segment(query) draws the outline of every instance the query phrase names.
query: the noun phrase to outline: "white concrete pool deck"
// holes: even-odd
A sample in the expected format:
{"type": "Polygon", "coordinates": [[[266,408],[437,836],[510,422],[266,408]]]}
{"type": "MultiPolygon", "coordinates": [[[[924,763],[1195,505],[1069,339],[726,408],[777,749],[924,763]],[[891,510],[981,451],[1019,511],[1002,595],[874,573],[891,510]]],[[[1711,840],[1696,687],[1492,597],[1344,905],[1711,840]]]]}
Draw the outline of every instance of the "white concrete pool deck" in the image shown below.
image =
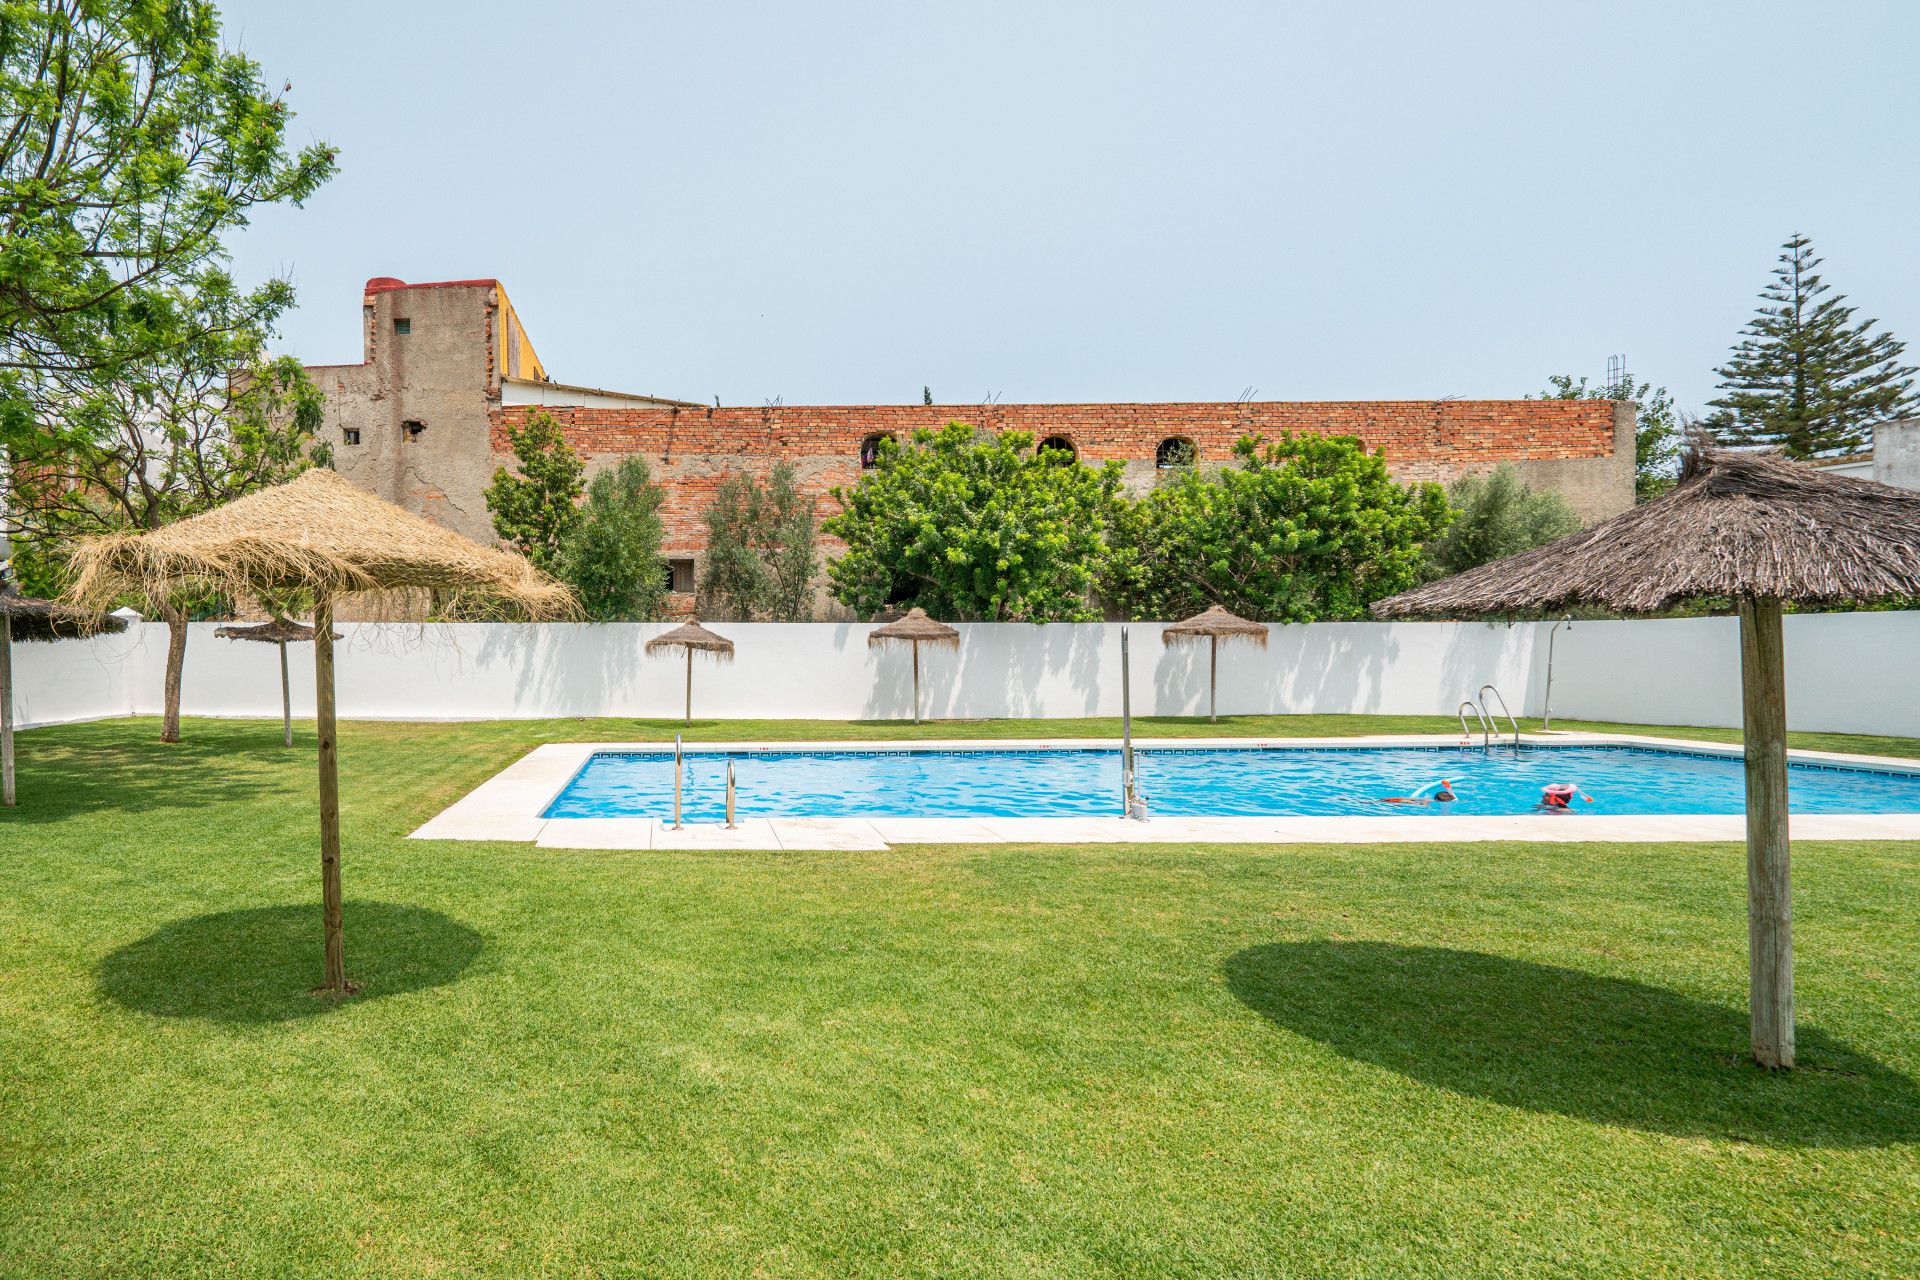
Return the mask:
{"type": "MultiPolygon", "coordinates": [[[[1745,834],[1743,815],[1590,815],[1575,813],[1469,816],[1150,817],[1146,822],[1113,817],[825,818],[744,818],[732,830],[721,824],[673,824],[658,818],[545,818],[540,815],[593,754],[600,752],[672,754],[672,743],[551,743],[536,748],[413,832],[411,838],[527,842],[542,848],[592,850],[880,850],[911,843],[1367,843],[1504,840],[1581,842],[1740,841],[1745,834]]],[[[943,740],[806,742],[802,741],[698,743],[685,748],[690,755],[744,751],[971,751],[1118,748],[1112,739],[943,740]]],[[[1136,749],[1458,746],[1458,736],[1444,734],[1282,739],[1234,738],[1134,739],[1136,749]]],[[[1920,839],[1920,813],[1860,815],[1792,815],[1793,839],[1920,839]]],[[[1551,733],[1522,735],[1521,742],[1536,745],[1632,745],[1740,757],[1740,746],[1642,735],[1551,733]]],[[[1795,749],[1790,759],[1920,774],[1920,761],[1795,749]]]]}

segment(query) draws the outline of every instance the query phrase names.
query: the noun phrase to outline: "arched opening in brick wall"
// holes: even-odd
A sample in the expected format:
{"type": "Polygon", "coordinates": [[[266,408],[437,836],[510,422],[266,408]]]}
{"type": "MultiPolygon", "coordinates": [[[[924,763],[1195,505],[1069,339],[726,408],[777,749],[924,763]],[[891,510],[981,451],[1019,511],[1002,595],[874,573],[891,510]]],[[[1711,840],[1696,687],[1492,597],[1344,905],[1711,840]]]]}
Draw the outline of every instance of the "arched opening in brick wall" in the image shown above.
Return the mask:
{"type": "Polygon", "coordinates": [[[1062,462],[1077,461],[1077,448],[1069,438],[1059,435],[1050,435],[1040,441],[1035,452],[1051,461],[1062,462]]]}
{"type": "Polygon", "coordinates": [[[1156,449],[1155,462],[1156,468],[1162,470],[1175,469],[1193,465],[1198,459],[1198,446],[1190,439],[1183,437],[1170,437],[1161,441],[1156,449]]]}

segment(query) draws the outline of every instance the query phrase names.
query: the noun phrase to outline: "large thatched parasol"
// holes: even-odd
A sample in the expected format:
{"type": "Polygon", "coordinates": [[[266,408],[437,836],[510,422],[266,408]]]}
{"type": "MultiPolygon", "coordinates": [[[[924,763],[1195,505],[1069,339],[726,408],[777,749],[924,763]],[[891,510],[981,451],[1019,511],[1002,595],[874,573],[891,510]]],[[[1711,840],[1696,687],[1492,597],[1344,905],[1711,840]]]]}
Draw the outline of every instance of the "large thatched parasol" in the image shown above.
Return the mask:
{"type": "MultiPolygon", "coordinates": [[[[217,628],[215,634],[218,638],[276,644],[278,649],[283,711],[283,744],[290,748],[293,744],[290,710],[290,689],[287,652],[287,644],[312,641],[314,634],[313,628],[289,619],[276,617],[266,623],[231,625],[217,628]]],[[[336,632],[331,637],[332,641],[342,639],[342,635],[336,632]]]]}
{"type": "Polygon", "coordinates": [[[1162,632],[1163,644],[1195,643],[1202,639],[1208,640],[1210,649],[1209,722],[1217,722],[1217,668],[1219,645],[1222,640],[1246,640],[1264,648],[1268,640],[1268,629],[1264,625],[1241,618],[1216,603],[1200,614],[1166,626],[1162,632]]]}
{"type": "Polygon", "coordinates": [[[734,655],[734,643],[706,629],[697,618],[647,642],[644,649],[649,654],[673,648],[685,649],[686,659],[685,724],[691,725],[692,666],[695,652],[709,653],[717,662],[731,661],[734,655]]]}
{"type": "Polygon", "coordinates": [[[913,722],[918,725],[921,721],[920,672],[920,647],[922,643],[958,648],[960,635],[956,628],[930,618],[922,607],[914,607],[905,616],[877,628],[868,635],[869,647],[892,643],[908,643],[912,646],[913,722]]]}
{"type": "Polygon", "coordinates": [[[1738,605],[1741,635],[1747,801],[1752,1048],[1765,1066],[1791,1067],[1794,1046],[1782,603],[1825,604],[1920,596],[1920,495],[1815,470],[1768,454],[1729,452],[1699,444],[1688,454],[1679,485],[1666,495],[1583,532],[1378,603],[1373,608],[1380,617],[1514,615],[1583,604],[1623,613],[1650,613],[1699,597],[1732,598],[1738,605]]]}
{"type": "Polygon", "coordinates": [[[20,596],[10,583],[0,582],[0,805],[11,808],[16,806],[16,783],[11,651],[14,641],[49,641],[125,631],[126,620],[109,614],[75,610],[52,601],[20,596]]]}
{"type": "Polygon", "coordinates": [[[77,603],[104,602],[126,591],[159,598],[181,588],[209,589],[236,596],[305,591],[315,602],[315,658],[323,907],[326,954],[324,991],[352,991],[345,974],[341,919],[339,820],[332,616],[336,600],[351,593],[418,588],[482,596],[517,607],[534,616],[569,614],[576,607],[568,590],[513,553],[487,548],[377,498],[327,470],[317,469],[195,517],[139,535],[119,535],[83,540],[73,558],[78,577],[69,594],[77,603]]]}

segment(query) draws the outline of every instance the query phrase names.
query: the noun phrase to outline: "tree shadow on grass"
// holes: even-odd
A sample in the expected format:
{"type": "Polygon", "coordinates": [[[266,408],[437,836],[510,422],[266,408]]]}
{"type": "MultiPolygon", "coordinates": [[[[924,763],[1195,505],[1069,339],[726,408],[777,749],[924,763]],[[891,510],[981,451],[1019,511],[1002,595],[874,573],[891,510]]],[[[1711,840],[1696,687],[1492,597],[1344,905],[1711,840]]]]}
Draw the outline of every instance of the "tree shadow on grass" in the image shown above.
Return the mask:
{"type": "Polygon", "coordinates": [[[1233,954],[1223,968],[1234,997],[1281,1027],[1326,1044],[1342,1054],[1444,1089],[1510,1106],[1661,1133],[1785,1146],[1864,1147],[1920,1140],[1920,1090],[1913,1080],[1804,1025],[1798,1029],[1798,1071],[1768,1073],[1749,1060],[1747,1012],[1645,984],[1471,951],[1369,942],[1312,941],[1255,946],[1233,954]]]}
{"type": "Polygon", "coordinates": [[[60,822],[76,814],[115,811],[138,813],[223,805],[252,800],[296,784],[311,789],[314,749],[311,734],[296,723],[296,748],[283,747],[278,721],[188,722],[182,743],[160,744],[158,723],[115,721],[34,729],[19,736],[19,807],[0,811],[0,832],[10,826],[60,822]]]}
{"type": "MultiPolygon", "coordinates": [[[[339,1000],[309,994],[322,979],[323,943],[321,907],[317,902],[204,915],[175,922],[111,953],[99,966],[97,980],[102,994],[131,1009],[160,1016],[240,1023],[266,1023],[312,1017],[339,1006],[339,1000]]],[[[395,904],[350,901],[344,904],[344,933],[348,976],[361,986],[352,1004],[452,982],[472,963],[484,945],[480,933],[438,912],[395,904]]]]}

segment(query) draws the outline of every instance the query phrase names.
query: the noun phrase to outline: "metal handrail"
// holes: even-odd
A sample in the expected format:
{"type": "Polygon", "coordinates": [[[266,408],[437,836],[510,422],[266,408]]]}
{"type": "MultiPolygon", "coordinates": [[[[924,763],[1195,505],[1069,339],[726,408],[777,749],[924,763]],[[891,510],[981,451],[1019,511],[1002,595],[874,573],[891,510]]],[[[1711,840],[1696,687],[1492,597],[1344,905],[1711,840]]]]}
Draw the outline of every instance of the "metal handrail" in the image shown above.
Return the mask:
{"type": "Polygon", "coordinates": [[[735,769],[734,762],[730,758],[727,765],[725,809],[727,829],[735,829],[736,792],[735,769]]]}
{"type": "Polygon", "coordinates": [[[1463,700],[1456,709],[1463,735],[1463,745],[1470,743],[1471,732],[1466,719],[1466,711],[1472,711],[1480,724],[1483,734],[1483,748],[1490,747],[1492,725],[1482,707],[1471,700],[1463,700]]]}
{"type": "Polygon", "coordinates": [[[1520,728],[1499,690],[1492,684],[1482,685],[1478,692],[1483,710],[1487,693],[1491,693],[1498,702],[1501,712],[1508,717],[1513,734],[1513,745],[1516,752],[1521,748],[1520,728]]]}
{"type": "Polygon", "coordinates": [[[682,830],[682,807],[683,759],[681,735],[676,733],[674,742],[673,830],[682,830]]]}

